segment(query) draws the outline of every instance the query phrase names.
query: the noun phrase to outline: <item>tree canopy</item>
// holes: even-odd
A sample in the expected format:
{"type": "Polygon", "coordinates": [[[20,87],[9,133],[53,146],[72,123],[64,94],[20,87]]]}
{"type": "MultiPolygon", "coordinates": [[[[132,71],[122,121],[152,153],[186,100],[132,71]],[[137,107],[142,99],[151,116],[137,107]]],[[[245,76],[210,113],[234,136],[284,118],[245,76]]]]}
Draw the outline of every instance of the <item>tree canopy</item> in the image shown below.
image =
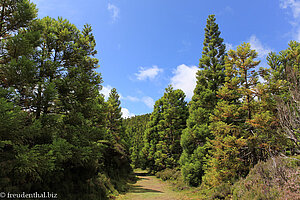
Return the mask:
{"type": "Polygon", "coordinates": [[[205,31],[205,38],[203,44],[203,49],[202,56],[199,63],[200,68],[197,73],[197,84],[194,90],[194,94],[190,103],[189,112],[189,117],[187,120],[187,128],[183,131],[181,139],[181,145],[183,149],[183,152],[181,156],[180,161],[184,178],[189,184],[196,186],[201,183],[201,178],[204,173],[204,160],[207,154],[206,145],[207,138],[212,138],[209,128],[209,117],[217,103],[218,99],[216,95],[218,88],[222,86],[225,77],[224,70],[224,65],[225,47],[223,40],[220,36],[221,33],[218,26],[214,15],[210,15],[207,20],[205,31]]]}
{"type": "Polygon", "coordinates": [[[36,6],[28,0],[1,0],[0,5],[0,174],[0,190],[4,192],[28,194],[38,192],[52,191],[58,194],[58,199],[113,199],[117,195],[128,190],[128,183],[137,180],[133,172],[133,168],[144,168],[165,180],[170,179],[176,182],[176,187],[182,189],[192,186],[201,194],[201,199],[251,199],[299,198],[299,175],[300,117],[300,80],[300,43],[291,40],[287,49],[277,53],[272,52],[267,56],[268,67],[258,69],[260,63],[257,52],[251,48],[250,43],[243,43],[233,50],[227,51],[214,15],[209,15],[206,23],[202,54],[199,63],[199,69],[196,75],[197,81],[192,100],[187,104],[184,92],[169,85],[161,98],[156,101],[152,113],[122,119],[121,97],[115,87],[111,90],[107,100],[100,94],[103,82],[101,74],[95,71],[100,67],[97,57],[96,44],[91,25],[85,24],[81,30],[66,19],[46,17],[38,20],[36,6]]]}

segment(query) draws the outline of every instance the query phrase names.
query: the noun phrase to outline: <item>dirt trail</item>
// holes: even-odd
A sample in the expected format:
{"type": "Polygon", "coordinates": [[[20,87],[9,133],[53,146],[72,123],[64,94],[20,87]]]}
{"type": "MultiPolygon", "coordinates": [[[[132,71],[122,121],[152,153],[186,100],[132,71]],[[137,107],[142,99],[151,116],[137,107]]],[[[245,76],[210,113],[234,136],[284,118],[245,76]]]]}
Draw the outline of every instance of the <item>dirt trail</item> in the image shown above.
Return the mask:
{"type": "Polygon", "coordinates": [[[132,184],[130,189],[127,193],[123,195],[119,195],[116,200],[184,200],[185,198],[180,195],[180,194],[173,191],[171,189],[166,183],[160,180],[154,176],[151,176],[144,172],[137,172],[138,179],[137,183],[133,184],[132,184]]]}

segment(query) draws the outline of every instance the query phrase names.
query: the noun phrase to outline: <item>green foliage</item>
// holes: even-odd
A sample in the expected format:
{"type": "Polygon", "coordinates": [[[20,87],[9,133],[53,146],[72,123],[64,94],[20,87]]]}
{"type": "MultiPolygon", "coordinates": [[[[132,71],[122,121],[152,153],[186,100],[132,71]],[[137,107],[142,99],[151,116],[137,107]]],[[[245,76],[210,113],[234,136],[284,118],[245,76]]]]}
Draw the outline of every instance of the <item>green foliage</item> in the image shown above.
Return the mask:
{"type": "Polygon", "coordinates": [[[157,177],[164,181],[169,180],[178,180],[180,178],[181,174],[181,172],[177,169],[170,169],[168,168],[164,170],[156,173],[156,177],[157,177]]]}
{"type": "Polygon", "coordinates": [[[122,124],[122,116],[120,104],[121,104],[119,97],[115,88],[113,88],[110,93],[108,98],[107,105],[107,129],[109,133],[112,137],[115,142],[120,142],[121,140],[121,136],[124,137],[124,130],[122,124]]]}
{"type": "Polygon", "coordinates": [[[249,167],[257,162],[257,158],[254,150],[250,148],[251,146],[247,145],[248,139],[253,133],[253,127],[245,122],[252,118],[256,102],[253,90],[257,83],[257,73],[251,69],[259,64],[259,61],[253,61],[258,56],[255,51],[250,49],[250,45],[245,43],[238,47],[237,46],[237,51],[229,50],[225,66],[226,77],[224,86],[219,89],[218,94],[221,100],[220,100],[215,108],[214,113],[211,117],[212,123],[210,124],[210,128],[215,138],[209,142],[211,147],[210,156],[208,160],[208,168],[204,177],[205,183],[211,186],[216,186],[227,182],[232,183],[240,176],[247,174],[249,167]]]}
{"type": "Polygon", "coordinates": [[[157,100],[154,106],[154,110],[151,115],[149,123],[144,136],[144,147],[142,151],[144,155],[147,159],[146,165],[154,172],[160,171],[167,168],[173,168],[178,166],[179,157],[182,151],[180,144],[180,139],[182,130],[186,127],[186,120],[188,116],[188,111],[187,106],[185,100],[184,102],[185,94],[180,90],[174,90],[170,85],[166,90],[163,97],[161,99],[157,100]]]}
{"type": "Polygon", "coordinates": [[[111,92],[107,101],[99,93],[102,81],[101,75],[94,71],[99,67],[95,49],[96,43],[90,25],[85,25],[81,31],[67,20],[50,18],[36,19],[37,11],[34,4],[27,0],[2,0],[0,4],[2,10],[0,17],[0,116],[0,191],[15,193],[24,192],[28,193],[50,191],[57,193],[60,199],[107,199],[128,189],[127,182],[135,180],[130,163],[135,167],[147,167],[163,180],[177,181],[177,187],[182,188],[186,186],[182,179],[190,185],[197,186],[203,181],[200,189],[207,199],[230,199],[232,194],[234,199],[254,199],[299,198],[299,157],[289,158],[273,157],[283,152],[292,155],[298,155],[300,134],[299,121],[299,73],[300,44],[292,41],[288,48],[278,54],[272,52],[268,57],[269,69],[260,68],[260,75],[265,79],[266,83],[259,83],[255,68],[259,63],[256,52],[244,43],[235,50],[230,50],[226,58],[225,49],[215,17],[211,14],[207,20],[203,50],[199,65],[200,69],[197,73],[197,85],[188,109],[184,93],[169,86],[161,99],[155,102],[153,113],[124,120],[122,117],[119,96],[115,88],[111,92]]]}
{"type": "Polygon", "coordinates": [[[221,183],[221,184],[216,186],[212,188],[201,188],[201,192],[203,196],[202,200],[203,199],[208,200],[222,200],[220,199],[230,200],[232,195],[231,189],[232,187],[233,186],[229,183],[221,183]]]}
{"type": "Polygon", "coordinates": [[[280,132],[279,126],[274,109],[269,97],[270,93],[266,89],[267,86],[258,83],[257,73],[254,69],[260,62],[254,60],[257,56],[256,52],[250,49],[250,45],[245,43],[238,47],[236,51],[230,50],[227,57],[225,67],[226,76],[224,86],[218,90],[218,95],[221,99],[218,103],[211,118],[212,122],[210,128],[215,138],[209,141],[209,145],[211,149],[207,167],[206,173],[203,179],[205,184],[211,187],[217,187],[223,184],[232,184],[241,177],[245,177],[251,168],[261,160],[266,160],[268,157],[285,149],[286,141],[280,132]]]}
{"type": "MultiPolygon", "coordinates": [[[[48,17],[30,22],[29,21],[35,14],[30,15],[29,10],[34,11],[35,7],[27,1],[15,1],[17,10],[7,14],[10,21],[1,24],[1,31],[16,31],[15,35],[4,39],[1,43],[5,48],[1,53],[0,75],[1,74],[0,103],[0,187],[2,191],[13,192],[24,192],[28,193],[50,191],[57,193],[60,199],[107,199],[110,195],[126,190],[126,182],[132,175],[132,170],[129,163],[129,158],[120,141],[110,140],[111,129],[105,129],[109,127],[119,127],[122,123],[121,119],[120,108],[116,109],[120,114],[111,121],[107,116],[107,106],[99,92],[102,81],[100,74],[94,72],[98,67],[98,60],[94,57],[97,53],[95,49],[95,40],[90,26],[86,24],[81,32],[73,24],[61,18],[57,20],[48,17]],[[14,27],[9,24],[17,20],[21,23],[14,27]],[[18,5],[24,7],[24,13],[20,12],[18,5]],[[24,17],[24,21],[20,21],[19,16],[24,17]],[[32,8],[25,9],[25,4],[32,8]]],[[[5,4],[11,1],[4,1],[5,4]]]]}
{"type": "Polygon", "coordinates": [[[147,128],[147,124],[150,118],[150,114],[146,114],[144,115],[136,116],[129,118],[123,120],[123,124],[125,129],[126,137],[130,139],[127,140],[130,142],[130,153],[131,165],[135,168],[140,168],[138,167],[146,168],[145,163],[146,161],[144,157],[143,158],[142,150],[144,146],[143,140],[146,128],[147,128]]]}
{"type": "Polygon", "coordinates": [[[217,103],[217,99],[216,92],[221,85],[223,84],[225,75],[224,72],[224,66],[225,46],[221,37],[218,25],[216,24],[214,15],[210,15],[207,20],[207,24],[205,30],[205,38],[203,44],[204,45],[202,55],[199,64],[200,69],[197,73],[197,83],[192,100],[190,103],[189,111],[190,115],[187,121],[187,128],[183,131],[181,139],[181,145],[183,149],[183,152],[180,159],[180,163],[182,167],[182,173],[186,182],[193,186],[196,186],[200,184],[204,171],[203,166],[205,157],[207,154],[207,148],[206,144],[207,138],[212,138],[209,128],[209,117],[217,103]]]}
{"type": "Polygon", "coordinates": [[[299,106],[300,98],[300,91],[299,87],[300,83],[300,65],[299,61],[300,45],[298,42],[292,41],[289,45],[288,49],[282,51],[278,54],[272,53],[271,52],[267,59],[271,68],[267,69],[261,68],[261,74],[267,80],[266,89],[270,92],[269,102],[271,102],[274,108],[276,108],[273,112],[275,113],[279,120],[280,125],[284,132],[284,137],[288,139],[292,143],[291,147],[293,152],[299,152],[300,146],[300,128],[299,124],[300,114],[300,104],[299,106]]]}
{"type": "Polygon", "coordinates": [[[2,0],[0,3],[0,7],[2,8],[2,12],[0,14],[1,23],[0,24],[0,38],[4,38],[8,37],[11,33],[20,29],[20,28],[27,27],[30,22],[37,16],[37,10],[35,5],[28,0],[2,0]]]}

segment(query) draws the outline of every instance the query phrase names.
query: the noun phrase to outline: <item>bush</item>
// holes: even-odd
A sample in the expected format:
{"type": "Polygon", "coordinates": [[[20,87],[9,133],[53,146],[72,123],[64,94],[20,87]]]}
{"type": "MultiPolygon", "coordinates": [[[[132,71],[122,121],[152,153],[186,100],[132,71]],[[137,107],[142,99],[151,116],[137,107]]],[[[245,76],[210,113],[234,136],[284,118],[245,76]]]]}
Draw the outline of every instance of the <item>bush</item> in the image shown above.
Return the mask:
{"type": "Polygon", "coordinates": [[[266,162],[260,162],[251,170],[249,174],[246,178],[239,181],[233,186],[233,199],[237,199],[241,200],[246,199],[286,199],[300,199],[300,167],[299,156],[295,159],[278,157],[273,159],[270,159],[266,162]]]}
{"type": "Polygon", "coordinates": [[[169,182],[172,186],[173,189],[178,191],[185,190],[190,188],[184,181],[183,177],[180,170],[178,169],[166,169],[162,171],[156,173],[156,177],[159,178],[164,181],[169,181],[169,182]]]}
{"type": "Polygon", "coordinates": [[[166,169],[162,171],[156,173],[156,177],[159,178],[164,181],[169,180],[177,180],[181,175],[180,171],[179,171],[175,169],[166,169]]]}

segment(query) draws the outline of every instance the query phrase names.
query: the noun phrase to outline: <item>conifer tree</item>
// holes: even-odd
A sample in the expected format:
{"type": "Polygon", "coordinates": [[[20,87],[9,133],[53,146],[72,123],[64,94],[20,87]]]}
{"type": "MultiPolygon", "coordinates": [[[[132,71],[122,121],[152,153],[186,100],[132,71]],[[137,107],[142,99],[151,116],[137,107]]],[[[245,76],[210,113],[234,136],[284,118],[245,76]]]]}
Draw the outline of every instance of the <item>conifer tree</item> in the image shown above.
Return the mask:
{"type": "Polygon", "coordinates": [[[143,158],[141,151],[142,150],[144,145],[143,140],[143,139],[147,125],[148,122],[150,118],[150,114],[146,114],[142,115],[136,116],[129,118],[127,118],[123,120],[123,124],[126,130],[126,136],[128,139],[130,143],[130,156],[132,163],[131,163],[135,168],[144,167],[145,160],[143,158]]]}
{"type": "MultiPolygon", "coordinates": [[[[300,42],[291,41],[288,48],[282,51],[278,54],[271,52],[267,58],[270,68],[261,68],[260,71],[266,82],[264,89],[268,94],[267,98],[263,98],[268,101],[269,109],[274,115],[278,117],[280,125],[282,129],[283,136],[287,139],[292,143],[291,148],[292,152],[299,152],[300,146],[300,132],[299,117],[300,113],[299,108],[299,102],[300,94],[299,96],[300,72],[300,63],[299,59],[300,49],[300,42]]],[[[285,146],[282,144],[278,143],[278,145],[285,146]]]]}
{"type": "Polygon", "coordinates": [[[120,142],[121,138],[121,134],[123,137],[123,133],[122,132],[124,131],[122,125],[122,116],[121,109],[120,105],[121,103],[119,99],[119,96],[115,88],[113,88],[109,94],[108,100],[107,103],[107,128],[109,133],[113,138],[116,142],[120,142]]]}
{"type": "Polygon", "coordinates": [[[27,27],[31,22],[37,15],[37,10],[35,4],[29,2],[31,1],[27,0],[2,0],[0,3],[1,12],[0,13],[0,17],[1,21],[0,26],[0,40],[1,40],[10,36],[12,32],[14,32],[20,29],[20,28],[27,27]]]}
{"type": "Polygon", "coordinates": [[[214,15],[210,15],[207,20],[207,24],[205,30],[205,38],[203,44],[204,45],[202,55],[199,64],[200,69],[197,73],[197,84],[190,105],[189,111],[190,115],[187,121],[187,127],[183,132],[181,140],[181,144],[183,151],[180,162],[184,179],[191,185],[196,186],[201,183],[201,178],[204,173],[203,171],[204,159],[207,153],[205,145],[206,141],[206,138],[213,138],[209,130],[209,117],[213,110],[217,102],[216,92],[222,85],[224,81],[224,66],[225,46],[221,37],[218,25],[216,24],[214,15]]]}
{"type": "Polygon", "coordinates": [[[127,179],[130,172],[129,160],[126,154],[117,149],[115,143],[107,140],[108,136],[106,129],[106,105],[103,98],[99,93],[102,81],[101,76],[95,70],[98,66],[98,59],[94,58],[95,52],[95,40],[90,26],[86,24],[81,32],[74,25],[61,18],[56,20],[46,16],[43,20],[36,20],[23,29],[19,29],[13,37],[5,38],[5,51],[0,55],[6,59],[4,63],[0,64],[1,68],[0,112],[1,120],[6,120],[7,124],[0,122],[0,167],[7,170],[0,170],[0,186],[4,191],[32,193],[47,188],[58,193],[61,199],[91,199],[95,198],[106,199],[109,192],[115,187],[118,191],[123,190],[123,180],[127,179]],[[110,186],[99,184],[100,180],[110,186]]]}
{"type": "Polygon", "coordinates": [[[156,145],[159,141],[158,128],[159,121],[163,120],[162,116],[163,108],[162,110],[163,104],[162,99],[158,99],[155,103],[153,112],[151,113],[149,122],[147,124],[147,128],[146,128],[143,140],[144,140],[144,146],[142,150],[142,159],[145,160],[144,167],[148,167],[151,171],[154,171],[155,167],[154,153],[156,152],[156,145]]]}
{"type": "Polygon", "coordinates": [[[153,171],[156,172],[168,168],[173,168],[178,166],[178,162],[182,151],[180,144],[180,139],[182,131],[186,126],[186,121],[188,114],[187,104],[184,99],[186,95],[180,90],[174,90],[172,86],[169,86],[166,90],[163,97],[157,101],[156,101],[153,112],[151,115],[147,130],[146,130],[144,139],[145,143],[143,150],[147,156],[148,162],[147,166],[153,171]]]}
{"type": "MultiPolygon", "coordinates": [[[[28,0],[0,0],[0,6],[1,10],[0,11],[0,66],[8,62],[7,55],[6,40],[12,37],[13,34],[22,28],[26,28],[31,23],[33,19],[37,17],[37,12],[36,5],[32,3],[28,0]]],[[[2,69],[0,67],[0,83],[2,86],[4,79],[2,69]]],[[[26,46],[26,42],[22,44],[26,46]]],[[[22,49],[26,49],[25,47],[22,49]]]]}
{"type": "Polygon", "coordinates": [[[216,187],[223,183],[232,183],[241,176],[245,176],[248,172],[251,166],[257,163],[257,157],[254,150],[251,145],[251,138],[254,133],[254,128],[249,121],[253,118],[254,112],[257,108],[257,102],[255,99],[256,95],[255,90],[258,82],[257,73],[254,69],[261,61],[254,61],[258,54],[253,50],[251,50],[249,44],[245,43],[238,47],[236,51],[232,50],[228,51],[228,57],[225,62],[226,71],[225,85],[218,90],[218,96],[221,99],[218,103],[211,118],[212,122],[210,125],[210,129],[214,135],[214,139],[210,140],[211,147],[210,156],[208,160],[208,167],[204,179],[206,185],[216,187]]]}

